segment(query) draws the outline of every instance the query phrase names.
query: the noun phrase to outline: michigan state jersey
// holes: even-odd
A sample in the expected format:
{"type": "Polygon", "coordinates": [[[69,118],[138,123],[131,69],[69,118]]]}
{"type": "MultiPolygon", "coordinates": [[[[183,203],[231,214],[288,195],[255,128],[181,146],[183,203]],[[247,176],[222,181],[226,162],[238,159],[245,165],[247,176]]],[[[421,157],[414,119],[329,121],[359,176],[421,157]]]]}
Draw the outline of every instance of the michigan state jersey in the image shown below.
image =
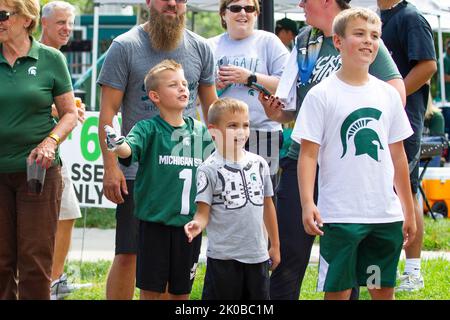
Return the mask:
{"type": "Polygon", "coordinates": [[[173,127],[165,121],[159,115],[149,119],[140,121],[135,125],[125,139],[132,151],[131,157],[121,160],[122,164],[129,165],[134,162],[139,162],[139,168],[136,177],[134,189],[135,216],[141,220],[173,226],[182,226],[191,220],[196,210],[195,200],[196,190],[195,178],[197,168],[210,153],[213,148],[212,142],[206,127],[198,121],[188,117],[184,117],[185,123],[182,127],[173,127]]]}

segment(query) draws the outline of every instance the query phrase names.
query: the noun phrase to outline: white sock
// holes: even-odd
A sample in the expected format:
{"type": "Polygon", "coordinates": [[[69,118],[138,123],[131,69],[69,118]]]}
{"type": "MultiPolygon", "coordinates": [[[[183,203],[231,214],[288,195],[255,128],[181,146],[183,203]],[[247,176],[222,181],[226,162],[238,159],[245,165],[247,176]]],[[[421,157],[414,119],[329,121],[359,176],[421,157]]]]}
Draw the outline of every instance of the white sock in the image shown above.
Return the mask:
{"type": "Polygon", "coordinates": [[[416,258],[412,259],[406,259],[404,273],[408,274],[412,274],[416,276],[420,276],[421,270],[421,259],[419,258],[416,258]]]}

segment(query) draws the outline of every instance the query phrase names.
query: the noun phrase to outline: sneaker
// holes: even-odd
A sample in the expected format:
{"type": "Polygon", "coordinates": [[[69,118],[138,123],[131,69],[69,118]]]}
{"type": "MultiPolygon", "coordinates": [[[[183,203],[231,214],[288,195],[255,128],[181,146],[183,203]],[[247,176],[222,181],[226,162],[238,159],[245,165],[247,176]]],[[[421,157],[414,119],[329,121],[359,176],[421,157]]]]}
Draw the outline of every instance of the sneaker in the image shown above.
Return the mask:
{"type": "Polygon", "coordinates": [[[420,290],[420,289],[424,288],[424,281],[422,275],[417,276],[412,274],[405,273],[399,278],[400,280],[400,284],[396,289],[396,291],[408,291],[408,292],[420,290]]]}
{"type": "Polygon", "coordinates": [[[51,287],[51,300],[62,300],[75,290],[82,288],[92,287],[92,283],[78,284],[73,284],[69,282],[68,281],[67,276],[66,274],[62,274],[58,279],[52,282],[51,287]]]}

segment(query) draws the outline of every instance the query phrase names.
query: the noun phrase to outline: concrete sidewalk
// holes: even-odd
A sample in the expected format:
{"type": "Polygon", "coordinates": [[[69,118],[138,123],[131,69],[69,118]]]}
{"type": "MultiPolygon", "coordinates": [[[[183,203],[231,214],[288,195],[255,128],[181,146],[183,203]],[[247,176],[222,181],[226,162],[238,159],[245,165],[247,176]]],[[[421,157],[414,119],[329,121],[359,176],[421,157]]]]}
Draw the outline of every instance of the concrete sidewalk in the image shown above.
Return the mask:
{"type": "MultiPolygon", "coordinates": [[[[70,260],[94,261],[101,260],[113,260],[114,256],[115,242],[115,229],[110,229],[104,230],[93,228],[88,228],[84,230],[81,228],[74,228],[72,236],[72,243],[68,258],[70,260]]],[[[441,257],[450,261],[450,252],[436,251],[424,251],[422,254],[423,259],[432,259],[441,257]]],[[[314,245],[312,250],[310,263],[318,263],[319,257],[319,245],[314,245]]],[[[200,257],[200,261],[202,262],[206,261],[207,238],[204,236],[202,243],[200,257]]],[[[401,255],[401,259],[405,259],[404,250],[401,255]]]]}

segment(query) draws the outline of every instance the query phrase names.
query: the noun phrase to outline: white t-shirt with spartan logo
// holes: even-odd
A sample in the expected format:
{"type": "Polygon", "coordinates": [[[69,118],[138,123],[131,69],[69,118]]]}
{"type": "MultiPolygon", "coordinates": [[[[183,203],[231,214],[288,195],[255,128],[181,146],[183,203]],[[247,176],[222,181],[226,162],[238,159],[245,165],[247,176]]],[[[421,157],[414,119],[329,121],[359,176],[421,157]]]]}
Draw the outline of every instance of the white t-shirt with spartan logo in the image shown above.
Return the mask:
{"type": "Polygon", "coordinates": [[[388,223],[404,220],[401,205],[393,187],[394,169],[388,145],[404,140],[413,133],[398,93],[392,86],[372,76],[366,84],[361,86],[352,86],[340,80],[335,73],[310,90],[303,102],[291,137],[298,142],[302,139],[309,140],[320,145],[318,160],[319,166],[319,191],[318,208],[324,223],[388,223]]]}

